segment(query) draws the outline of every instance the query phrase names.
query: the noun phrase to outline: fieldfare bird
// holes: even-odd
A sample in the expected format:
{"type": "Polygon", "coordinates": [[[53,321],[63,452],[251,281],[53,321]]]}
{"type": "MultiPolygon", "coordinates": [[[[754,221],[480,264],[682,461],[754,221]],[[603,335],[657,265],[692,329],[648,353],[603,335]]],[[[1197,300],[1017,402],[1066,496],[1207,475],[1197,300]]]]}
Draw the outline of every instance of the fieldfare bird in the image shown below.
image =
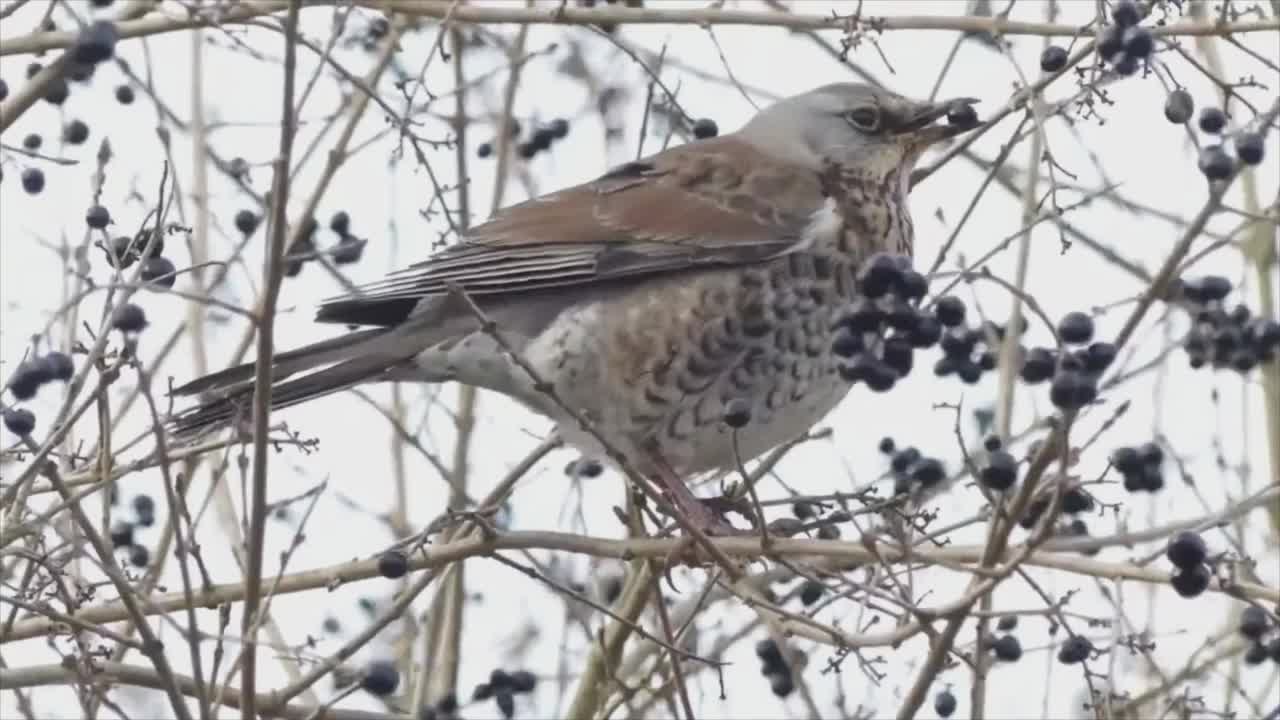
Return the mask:
{"type": "MultiPolygon", "coordinates": [[[[563,439],[591,458],[619,453],[633,469],[658,482],[685,520],[714,535],[732,531],[732,526],[689,490],[684,479],[700,473],[730,469],[804,433],[837,405],[852,387],[838,372],[830,347],[838,316],[853,298],[860,262],[878,251],[911,255],[913,227],[908,205],[911,169],[927,147],[973,126],[939,122],[952,110],[969,111],[970,98],[921,103],[865,84],[830,84],[779,102],[761,111],[736,133],[685,144],[615,168],[592,181],[508,207],[448,248],[358,290],[322,303],[316,321],[370,327],[273,356],[272,409],[285,408],[357,385],[377,381],[461,382],[505,394],[556,422],[563,439]],[[731,431],[721,417],[728,404],[749,407],[750,423],[731,431]]],[[[249,415],[253,363],[210,374],[174,390],[177,395],[203,394],[204,403],[174,417],[174,431],[184,436],[249,415]]]]}

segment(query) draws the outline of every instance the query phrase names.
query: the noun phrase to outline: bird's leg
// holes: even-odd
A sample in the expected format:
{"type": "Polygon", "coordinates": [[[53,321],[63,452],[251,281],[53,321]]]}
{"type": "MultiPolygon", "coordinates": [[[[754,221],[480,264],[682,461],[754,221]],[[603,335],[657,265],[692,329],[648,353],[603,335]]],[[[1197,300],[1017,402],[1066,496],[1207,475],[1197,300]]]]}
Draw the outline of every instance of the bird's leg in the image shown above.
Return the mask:
{"type": "Polygon", "coordinates": [[[749,534],[749,531],[744,531],[735,527],[719,512],[711,505],[695,495],[665,460],[655,452],[650,452],[650,464],[654,471],[654,478],[666,492],[673,506],[674,512],[679,513],[687,522],[711,536],[723,536],[749,534]]]}

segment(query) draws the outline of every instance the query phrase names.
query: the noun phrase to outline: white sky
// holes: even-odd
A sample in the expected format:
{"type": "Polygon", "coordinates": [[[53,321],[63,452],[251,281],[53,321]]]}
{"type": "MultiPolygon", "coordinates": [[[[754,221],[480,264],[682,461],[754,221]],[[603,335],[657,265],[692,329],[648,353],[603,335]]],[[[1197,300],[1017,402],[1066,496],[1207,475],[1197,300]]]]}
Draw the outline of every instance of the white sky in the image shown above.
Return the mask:
{"type": "MultiPolygon", "coordinates": [[[[15,147],[31,131],[45,135],[45,151],[81,161],[63,168],[43,163],[49,186],[39,197],[25,195],[16,179],[27,159],[5,151],[0,195],[0,375],[6,375],[61,301],[61,261],[42,244],[82,241],[95,150],[105,131],[115,152],[102,198],[121,228],[135,228],[153,201],[164,158],[146,96],[127,108],[110,99],[120,71],[104,66],[89,89],[76,85],[63,111],[41,102],[4,134],[3,143],[15,147]],[[93,128],[89,144],[58,151],[58,127],[75,116],[93,128]]],[[[320,452],[273,454],[271,499],[292,497],[322,481],[330,482],[289,572],[375,555],[393,540],[380,515],[394,503],[387,425],[376,411],[349,393],[278,414],[295,430],[320,439],[320,452]],[[372,513],[354,512],[335,493],[352,498],[372,513]]],[[[1210,512],[1243,492],[1237,476],[1217,469],[1215,452],[1253,467],[1250,489],[1261,488],[1267,470],[1260,389],[1229,374],[1190,373],[1178,354],[1165,373],[1127,386],[1085,416],[1075,437],[1089,437],[1123,399],[1133,405],[1078,468],[1085,477],[1097,477],[1109,448],[1164,434],[1187,468],[1210,512]]],[[[527,47],[561,44],[555,54],[529,63],[515,107],[519,118],[571,118],[569,139],[529,164],[539,193],[587,180],[634,151],[643,100],[643,72],[624,55],[582,30],[534,26],[527,47]],[[555,71],[569,41],[580,43],[600,81],[635,89],[625,112],[627,143],[608,152],[592,97],[555,71]]],[[[1090,152],[1127,197],[1189,220],[1207,195],[1184,130],[1162,119],[1163,86],[1152,77],[1126,80],[1107,89],[1115,105],[1099,109],[1106,122],[1049,123],[1048,144],[1059,164],[1092,189],[1103,184],[1090,152]]],[[[995,375],[973,388],[931,378],[925,369],[887,397],[856,389],[829,419],[835,438],[800,448],[779,467],[783,480],[802,493],[843,490],[876,477],[884,468],[874,445],[886,433],[957,464],[952,414],[932,404],[963,401],[966,410],[991,403],[995,375]]],[[[355,233],[371,240],[363,261],[349,272],[359,282],[424,256],[442,226],[419,217],[432,192],[424,174],[407,161],[388,169],[393,144],[383,139],[349,159],[316,213],[323,227],[336,209],[349,210],[355,233]]],[[[468,590],[481,598],[469,608],[459,694],[465,695],[497,665],[553,675],[562,635],[563,604],[535,583],[490,560],[468,563],[468,590]],[[538,638],[523,654],[510,647],[532,626],[538,638]]],[[[576,486],[560,472],[573,453],[561,450],[539,465],[513,496],[513,528],[620,533],[609,507],[621,502],[621,484],[613,474],[576,486]]],[[[1139,287],[1080,244],[1062,254],[1056,232],[1044,224],[1032,234],[1029,287],[1050,316],[1123,302],[1139,287]]],[[[737,79],[782,96],[851,75],[805,40],[771,29],[722,27],[713,33],[737,79]]],[[[1080,700],[1081,671],[1051,663],[1045,621],[1030,620],[1017,633],[1028,653],[1019,664],[995,668],[989,684],[989,717],[1066,716],[1080,700]]],[[[1166,670],[1177,668],[1227,617],[1232,605],[1215,596],[1188,601],[1129,583],[1119,589],[1129,621],[1157,636],[1156,658],[1166,670]]],[[[205,77],[209,121],[272,124],[279,115],[278,67],[227,50],[227,36],[210,33],[205,77]]],[[[548,424],[499,396],[482,395],[471,469],[473,494],[480,496],[548,432],[548,424]]],[[[918,638],[889,654],[882,686],[872,686],[850,660],[841,676],[819,674],[831,651],[801,643],[812,658],[806,676],[826,715],[837,683],[849,701],[892,715],[925,650],[918,638]]],[[[903,32],[878,38],[892,75],[867,44],[853,58],[901,93],[927,97],[953,43],[954,32],[903,32]]],[[[760,632],[727,655],[729,700],[722,702],[709,674],[693,684],[698,717],[796,716],[804,706],[772,698],[751,649],[760,632]]],[[[953,162],[913,194],[919,259],[929,264],[972,196],[983,174],[964,160],[953,162]]],[[[1143,266],[1154,268],[1179,236],[1176,226],[1097,201],[1069,221],[1143,266]]],[[[290,641],[299,642],[332,612],[350,632],[359,627],[358,597],[390,598],[396,584],[376,579],[336,589],[277,598],[273,613],[290,641]]],[[[1002,106],[1019,77],[1007,59],[975,43],[965,43],[939,95],[981,97],[980,115],[1002,106]]],[[[310,323],[313,304],[339,287],[314,264],[283,286],[276,344],[286,348],[326,336],[336,329],[310,323]]],[[[624,39],[722,77],[725,72],[710,34],[698,28],[638,27],[623,30],[624,39]]],[[[190,35],[173,34],[147,39],[155,87],[180,117],[190,117],[190,35]]],[[[726,133],[746,121],[753,108],[735,89],[670,71],[663,76],[692,115],[713,117],[726,133]]],[[[1097,491],[1105,501],[1127,501],[1118,524],[1137,529],[1206,512],[1168,466],[1169,490],[1153,498],[1129,498],[1114,484],[1097,491]]],[[[1018,200],[996,189],[983,198],[958,240],[957,252],[975,258],[1022,225],[1018,200]]],[[[408,452],[409,518],[419,528],[444,508],[445,486],[425,462],[408,452]]],[[[278,136],[270,126],[217,129],[212,139],[223,155],[265,165],[274,155],[278,136]]],[[[213,256],[225,256],[235,239],[230,219],[250,202],[215,175],[210,200],[214,216],[213,256]]],[[[1090,577],[1036,573],[1051,593],[1080,589],[1069,610],[1108,618],[1115,615],[1090,577]]],[[[147,358],[187,311],[179,299],[143,294],[139,300],[153,323],[140,344],[147,358]]],[[[216,581],[239,580],[212,507],[200,537],[216,581]]],[[[1268,106],[1280,78],[1222,43],[1227,78],[1253,74],[1270,89],[1246,91],[1252,103],[1268,106]]],[[[454,441],[447,409],[457,389],[444,387],[419,439],[447,457],[454,441]]],[[[1280,582],[1274,549],[1264,550],[1265,515],[1255,511],[1243,536],[1268,584],[1280,582]]],[[[963,2],[865,2],[864,14],[957,14],[963,2]]],[[[244,329],[238,318],[212,330],[209,346],[213,368],[225,366],[244,329]]],[[[220,297],[247,305],[258,280],[261,242],[254,242],[247,269],[234,270],[234,291],[220,297]]],[[[488,212],[494,162],[473,160],[470,180],[478,221],[488,212]]],[[[1161,54],[1201,105],[1212,102],[1214,88],[1179,57],[1161,54]]],[[[40,640],[0,647],[13,666],[56,661],[40,640]]],[[[1033,608],[1041,604],[1026,585],[1011,579],[996,593],[996,608],[1033,608]]],[[[942,572],[922,575],[936,605],[957,597],[966,578],[942,572]]],[[[1254,173],[1264,203],[1280,188],[1275,134],[1270,135],[1268,162],[1254,173]]],[[[1045,388],[1021,391],[1014,426],[1020,428],[1049,408],[1045,388]]],[[[963,518],[978,506],[975,492],[961,487],[936,501],[945,517],[963,518]]],[[[302,116],[324,117],[340,102],[334,82],[324,77],[302,116]]],[[[283,53],[278,35],[234,27],[233,35],[275,60],[283,53]]],[[[174,171],[186,193],[191,185],[191,151],[184,135],[174,131],[174,171]]],[[[1013,55],[1028,76],[1038,76],[1039,38],[1017,38],[1013,55]]],[[[140,716],[170,712],[158,692],[121,691],[140,716]]],[[[1202,270],[1241,278],[1239,254],[1228,248],[1201,262],[1202,270]]],[[[41,690],[36,705],[46,717],[74,711],[69,692],[41,690]]],[[[706,634],[737,627],[748,615],[719,608],[700,622],[706,634]]],[[[272,573],[292,527],[271,521],[265,563],[272,573]]],[[[543,682],[535,705],[519,705],[520,717],[549,716],[555,709],[553,683],[543,682]]],[[[193,373],[185,341],[158,381],[185,382],[193,373]]],[[[1010,118],[974,146],[982,157],[993,158],[1017,121],[1010,118]]],[[[405,41],[404,67],[417,68],[435,35],[432,30],[405,41]]],[[[958,667],[944,673],[935,687],[953,684],[966,717],[970,673],[958,667]]],[[[1123,651],[1121,691],[1137,693],[1151,685],[1123,651]]],[[[42,434],[62,398],[48,387],[33,405],[42,434]]],[[[1280,37],[1255,34],[1239,39],[1265,58],[1280,58],[1280,37]]],[[[30,7],[0,22],[0,38],[23,34],[35,20],[30,7]]],[[[0,75],[15,89],[30,57],[0,57],[0,75]]],[[[158,473],[142,473],[122,482],[123,493],[158,492],[158,473]]],[[[986,312],[1002,317],[1008,297],[988,286],[977,289],[986,312]]],[[[1100,336],[1113,336],[1130,309],[1125,303],[1098,319],[1100,336]]],[[[381,111],[370,110],[355,136],[358,145],[384,128],[381,111]]],[[[452,151],[429,155],[441,182],[455,182],[452,151]]],[[[561,556],[558,562],[578,580],[590,579],[593,567],[584,558],[561,556]]],[[[1064,22],[1087,22],[1095,3],[1063,2],[1064,22]]],[[[279,664],[265,653],[260,688],[286,683],[279,664]]],[[[325,38],[328,14],[313,9],[303,16],[311,38],[325,38]]],[[[127,41],[119,51],[139,73],[147,65],[140,41],[127,41]]],[[[405,388],[417,422],[435,388],[405,388]]],[[[452,72],[439,62],[428,76],[432,92],[448,91],[452,72]]],[[[1147,321],[1140,346],[1143,359],[1160,349],[1160,333],[1147,321]]],[[[854,2],[805,2],[806,12],[851,12],[854,2]]],[[[1041,20],[1042,3],[1020,2],[1014,19],[1041,20]]],[[[569,671],[580,663],[584,638],[570,629],[569,671]]],[[[1223,706],[1223,683],[1216,676],[1203,694],[1212,707],[1223,706]]],[[[1010,278],[1016,253],[1003,252],[988,267],[1010,278]]],[[[1098,558],[1119,563],[1151,549],[1105,550],[1098,558]]],[[[1244,669],[1243,686],[1259,689],[1271,669],[1244,669]]],[[[677,575],[685,597],[698,590],[704,573],[677,575]]],[[[136,409],[119,437],[136,437],[147,425],[136,409]]],[[[501,82],[472,105],[493,110],[500,104],[501,82]]],[[[168,256],[181,268],[190,259],[181,242],[170,239],[168,256]]],[[[1116,532],[1116,518],[1090,517],[1093,534],[1116,532]]],[[[494,54],[473,54],[475,74],[499,63],[494,54]]],[[[102,296],[94,295],[82,311],[96,326],[102,296]]],[[[357,692],[342,705],[375,709],[377,702],[357,692]]],[[[295,187],[310,188],[320,164],[312,161],[295,187]]],[[[90,251],[96,281],[108,278],[99,251],[90,251]]],[[[847,603],[820,619],[852,622],[847,603]]],[[[1219,215],[1210,228],[1226,233],[1239,219],[1219,215]]],[[[524,184],[510,183],[506,204],[525,198],[524,184]]],[[[493,704],[467,709],[467,718],[494,716],[493,704]]],[[[0,716],[13,717],[13,695],[0,695],[0,716]]],[[[269,169],[254,169],[254,187],[267,190],[269,169]]],[[[361,73],[366,61],[354,51],[340,56],[361,73]]],[[[134,379],[127,373],[111,392],[123,398],[134,379]]],[[[1075,89],[1061,81],[1048,94],[1055,101],[1075,89]]],[[[295,148],[310,144],[316,124],[307,124],[295,148]]],[[[314,57],[303,51],[300,77],[309,77],[314,57]]],[[[149,439],[120,459],[140,458],[151,447],[149,439]]],[[[179,672],[188,670],[185,649],[171,658],[179,672]]],[[[162,638],[178,647],[173,627],[157,626],[162,638]]],[[[94,435],[90,420],[74,436],[88,443],[94,435]]],[[[202,475],[190,497],[204,498],[208,476],[202,475]]],[[[387,643],[374,643],[366,657],[386,656],[387,643]]],[[[445,129],[429,122],[422,134],[442,138],[445,129]]],[[[1226,548],[1222,534],[1207,533],[1211,548],[1226,548]]],[[[1025,167],[1028,149],[1015,150],[1011,163],[1025,167]]],[[[214,613],[202,613],[203,629],[216,630],[214,613]]],[[[370,388],[369,395],[386,402],[390,388],[370,388]]],[[[778,498],[783,489],[769,481],[763,493],[778,498]]],[[[1065,190],[1059,203],[1071,205],[1080,194],[1065,190]]],[[[471,141],[489,140],[488,129],[477,127],[471,141]]],[[[343,641],[327,639],[317,649],[327,653],[343,641]]],[[[1245,296],[1255,307],[1257,288],[1248,283],[1245,296]]],[[[173,567],[163,584],[181,587],[173,567]]],[[[980,539],[971,532],[956,534],[957,543],[980,539]]],[[[1244,206],[1238,185],[1228,202],[1244,206]]],[[[433,109],[452,113],[451,99],[433,109]]],[[[919,717],[933,717],[932,699],[919,717]]],[[[154,543],[159,527],[141,535],[154,543]]],[[[1099,645],[1110,631],[1094,630],[1099,645]]],[[[1030,342],[1048,338],[1036,328],[1030,342]]]]}

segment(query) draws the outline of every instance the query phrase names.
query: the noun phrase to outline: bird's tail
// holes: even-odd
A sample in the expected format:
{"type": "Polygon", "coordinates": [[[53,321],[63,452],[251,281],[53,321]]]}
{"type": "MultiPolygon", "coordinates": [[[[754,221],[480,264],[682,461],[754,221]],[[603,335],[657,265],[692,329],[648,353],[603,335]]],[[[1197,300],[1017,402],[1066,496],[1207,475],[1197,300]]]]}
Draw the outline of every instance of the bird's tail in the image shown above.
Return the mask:
{"type": "MultiPolygon", "coordinates": [[[[421,348],[420,344],[395,342],[396,329],[377,328],[348,334],[275,355],[272,360],[271,410],[278,410],[342,390],[373,379],[413,357],[421,348]],[[286,379],[300,373],[305,373],[291,380],[286,379]]],[[[252,417],[253,380],[257,363],[247,363],[201,377],[172,390],[174,396],[211,394],[200,404],[172,416],[170,430],[176,437],[189,437],[231,422],[252,417]]]]}

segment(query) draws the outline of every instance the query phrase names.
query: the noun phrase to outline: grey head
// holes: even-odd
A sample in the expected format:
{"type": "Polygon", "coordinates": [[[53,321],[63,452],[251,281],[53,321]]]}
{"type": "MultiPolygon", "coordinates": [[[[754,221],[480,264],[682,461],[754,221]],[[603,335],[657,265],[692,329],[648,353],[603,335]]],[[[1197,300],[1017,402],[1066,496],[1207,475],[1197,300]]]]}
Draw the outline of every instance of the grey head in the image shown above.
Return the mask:
{"type": "Polygon", "coordinates": [[[926,148],[942,140],[969,130],[974,126],[936,123],[952,109],[976,103],[974,98],[958,98],[937,102],[914,100],[871,85],[854,83],[837,83],[823,86],[782,100],[762,110],[736,134],[761,150],[782,160],[817,171],[829,164],[883,178],[892,171],[909,172],[926,148]]]}

